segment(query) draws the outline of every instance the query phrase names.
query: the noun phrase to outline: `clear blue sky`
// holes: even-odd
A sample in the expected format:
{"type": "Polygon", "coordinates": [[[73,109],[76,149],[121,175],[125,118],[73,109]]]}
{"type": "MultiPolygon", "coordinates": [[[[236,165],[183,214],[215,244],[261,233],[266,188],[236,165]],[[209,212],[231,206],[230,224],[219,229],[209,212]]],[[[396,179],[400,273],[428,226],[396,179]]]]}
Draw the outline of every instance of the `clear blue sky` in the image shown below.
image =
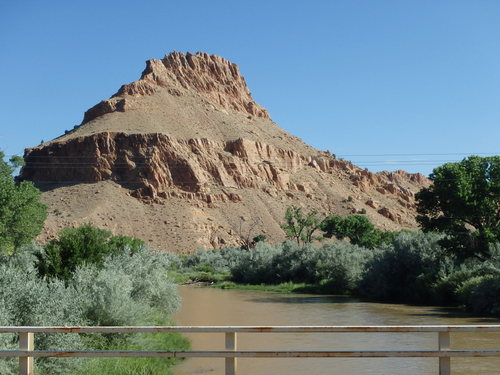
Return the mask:
{"type": "Polygon", "coordinates": [[[54,138],[81,121],[85,110],[116,92],[121,85],[138,79],[147,59],[159,58],[172,51],[201,51],[222,56],[238,64],[256,100],[269,110],[274,121],[316,148],[330,151],[371,170],[402,169],[427,174],[442,162],[457,160],[470,153],[500,153],[500,1],[496,0],[407,0],[241,1],[196,0],[186,1],[54,1],[9,0],[0,2],[0,148],[7,154],[22,154],[23,149],[54,138]]]}

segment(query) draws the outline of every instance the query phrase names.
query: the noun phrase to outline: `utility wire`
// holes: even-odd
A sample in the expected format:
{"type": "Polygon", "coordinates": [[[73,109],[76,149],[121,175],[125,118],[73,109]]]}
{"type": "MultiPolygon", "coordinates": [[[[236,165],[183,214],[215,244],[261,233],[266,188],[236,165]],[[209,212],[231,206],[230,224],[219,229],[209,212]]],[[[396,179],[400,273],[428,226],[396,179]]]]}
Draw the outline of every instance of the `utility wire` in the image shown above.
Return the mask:
{"type": "MultiPolygon", "coordinates": [[[[376,157],[381,156],[385,157],[390,156],[438,156],[467,155],[465,156],[474,155],[490,155],[494,156],[496,155],[500,155],[500,151],[496,152],[464,152],[442,153],[392,153],[370,154],[335,154],[337,158],[350,157],[360,157],[358,156],[367,157],[376,157]]],[[[76,156],[63,155],[59,156],[53,155],[30,155],[29,158],[44,157],[71,158],[75,158],[76,156]]],[[[6,157],[18,156],[20,155],[14,154],[5,154],[6,157]]],[[[80,158],[92,158],[92,156],[77,156],[80,158]]]]}

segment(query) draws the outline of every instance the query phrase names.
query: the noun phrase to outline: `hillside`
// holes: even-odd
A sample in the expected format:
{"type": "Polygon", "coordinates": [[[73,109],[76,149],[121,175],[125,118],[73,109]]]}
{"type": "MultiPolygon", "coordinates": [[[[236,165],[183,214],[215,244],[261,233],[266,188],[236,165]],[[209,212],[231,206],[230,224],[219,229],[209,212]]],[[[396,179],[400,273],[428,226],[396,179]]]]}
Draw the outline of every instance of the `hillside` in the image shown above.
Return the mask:
{"type": "Polygon", "coordinates": [[[123,86],[110,99],[100,102],[85,113],[82,124],[67,134],[24,152],[25,164],[20,178],[33,181],[44,191],[44,200],[50,207],[42,240],[54,237],[61,227],[89,222],[117,233],[140,237],[157,249],[179,252],[191,252],[201,247],[211,248],[237,244],[241,235],[264,233],[272,242],[284,240],[280,226],[285,209],[292,204],[321,212],[345,215],[363,211],[379,227],[387,229],[415,228],[414,194],[429,182],[424,176],[403,171],[374,173],[359,168],[324,151],[318,151],[285,131],[272,121],[268,111],[255,102],[237,66],[223,58],[203,53],[185,54],[174,52],[160,60],[149,60],[139,80],[123,86]]]}

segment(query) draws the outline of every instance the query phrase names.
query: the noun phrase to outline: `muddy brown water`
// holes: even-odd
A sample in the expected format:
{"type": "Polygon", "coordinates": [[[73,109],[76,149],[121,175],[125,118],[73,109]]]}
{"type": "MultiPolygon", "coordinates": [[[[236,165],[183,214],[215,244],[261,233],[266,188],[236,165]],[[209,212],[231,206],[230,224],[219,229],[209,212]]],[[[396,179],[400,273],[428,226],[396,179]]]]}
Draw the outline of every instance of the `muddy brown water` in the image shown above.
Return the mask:
{"type": "MultiPolygon", "coordinates": [[[[411,325],[500,324],[499,320],[472,317],[440,308],[366,302],[349,298],[301,294],[286,294],[251,291],[225,290],[186,286],[178,288],[183,300],[182,308],[173,318],[178,325],[286,325],[411,325]]],[[[437,350],[437,333],[318,333],[314,334],[238,333],[238,349],[243,350],[437,350]]],[[[438,358],[367,358],[359,359],[327,358],[260,358],[256,359],[240,358],[238,362],[238,375],[315,375],[326,374],[353,375],[394,375],[406,374],[417,375],[438,374],[438,358]]],[[[500,358],[472,358],[468,359],[452,359],[452,375],[500,375],[500,358]]],[[[452,333],[451,338],[452,349],[500,349],[500,333],[452,333]]],[[[191,358],[174,367],[174,375],[200,374],[224,375],[224,359],[191,358]]],[[[224,334],[196,333],[185,335],[191,339],[193,350],[224,350],[224,334]]]]}

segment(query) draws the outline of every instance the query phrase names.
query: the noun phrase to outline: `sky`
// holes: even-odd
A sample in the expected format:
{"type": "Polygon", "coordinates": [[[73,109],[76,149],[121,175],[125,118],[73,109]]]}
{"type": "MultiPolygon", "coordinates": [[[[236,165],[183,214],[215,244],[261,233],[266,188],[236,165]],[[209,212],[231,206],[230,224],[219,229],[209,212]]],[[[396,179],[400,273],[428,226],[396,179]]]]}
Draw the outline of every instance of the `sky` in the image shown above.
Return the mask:
{"type": "Polygon", "coordinates": [[[24,149],[55,138],[82,121],[84,111],[114,94],[121,85],[138,79],[148,59],[161,58],[172,51],[205,52],[222,56],[238,64],[256,101],[265,107],[280,126],[318,149],[327,150],[372,171],[403,169],[428,175],[436,166],[474,154],[500,155],[500,0],[365,0],[251,1],[225,0],[155,1],[101,0],[71,1],[7,0],[0,3],[0,149],[7,155],[22,154],[24,149]]]}

